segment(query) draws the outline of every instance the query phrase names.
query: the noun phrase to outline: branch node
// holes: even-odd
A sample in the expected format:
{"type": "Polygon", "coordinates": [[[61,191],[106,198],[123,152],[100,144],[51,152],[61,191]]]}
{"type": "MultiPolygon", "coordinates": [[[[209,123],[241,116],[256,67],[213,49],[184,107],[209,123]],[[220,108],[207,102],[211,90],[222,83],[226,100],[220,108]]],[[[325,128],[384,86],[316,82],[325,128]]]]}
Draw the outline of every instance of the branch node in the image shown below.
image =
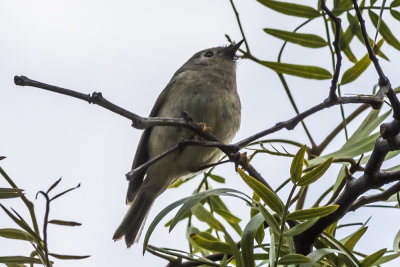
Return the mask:
{"type": "Polygon", "coordinates": [[[390,84],[389,80],[387,76],[384,76],[383,79],[379,78],[378,83],[379,86],[382,87],[386,86],[390,84]]]}
{"type": "Polygon", "coordinates": [[[91,104],[96,104],[100,102],[103,98],[102,93],[100,92],[93,92],[88,98],[88,102],[91,104]]]}
{"type": "Polygon", "coordinates": [[[15,85],[21,86],[25,86],[26,84],[26,79],[29,79],[25,76],[14,76],[14,81],[15,85]]]}

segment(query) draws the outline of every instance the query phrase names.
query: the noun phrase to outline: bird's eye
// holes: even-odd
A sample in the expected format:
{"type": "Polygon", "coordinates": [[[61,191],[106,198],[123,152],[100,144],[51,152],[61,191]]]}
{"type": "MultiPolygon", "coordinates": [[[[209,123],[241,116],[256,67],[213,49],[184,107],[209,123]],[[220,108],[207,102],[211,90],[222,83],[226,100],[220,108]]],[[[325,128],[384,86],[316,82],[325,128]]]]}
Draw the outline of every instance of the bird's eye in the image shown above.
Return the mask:
{"type": "Polygon", "coordinates": [[[213,51],[207,51],[204,55],[204,56],[209,58],[213,56],[214,55],[213,51]]]}

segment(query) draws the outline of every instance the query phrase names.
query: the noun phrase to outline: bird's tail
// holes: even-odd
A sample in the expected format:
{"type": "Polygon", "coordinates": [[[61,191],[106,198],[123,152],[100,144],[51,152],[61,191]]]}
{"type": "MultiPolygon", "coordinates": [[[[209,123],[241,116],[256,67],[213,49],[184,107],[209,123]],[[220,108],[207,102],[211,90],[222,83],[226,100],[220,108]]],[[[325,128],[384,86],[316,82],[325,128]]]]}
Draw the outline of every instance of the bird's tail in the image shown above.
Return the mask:
{"type": "Polygon", "coordinates": [[[113,238],[115,241],[125,236],[125,239],[127,247],[130,247],[134,242],[138,242],[145,220],[156,197],[150,190],[140,190],[135,198],[123,220],[120,225],[115,232],[113,238]]]}

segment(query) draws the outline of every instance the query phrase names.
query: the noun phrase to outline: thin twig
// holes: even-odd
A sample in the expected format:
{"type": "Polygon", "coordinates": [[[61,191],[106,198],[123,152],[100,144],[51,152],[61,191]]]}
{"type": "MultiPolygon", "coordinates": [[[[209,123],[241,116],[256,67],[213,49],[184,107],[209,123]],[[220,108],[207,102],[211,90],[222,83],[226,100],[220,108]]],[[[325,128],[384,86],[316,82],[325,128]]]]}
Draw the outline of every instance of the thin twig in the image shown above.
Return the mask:
{"type": "Polygon", "coordinates": [[[241,22],[239,16],[239,14],[237,10],[233,1],[234,0],[230,0],[231,5],[236,17],[237,22],[241,33],[244,40],[245,45],[246,49],[247,52],[250,53],[250,50],[247,39],[244,33],[241,22]]]}
{"type": "Polygon", "coordinates": [[[330,19],[334,21],[335,25],[335,38],[333,42],[334,50],[335,48],[336,60],[337,58],[336,63],[335,70],[332,81],[331,80],[331,85],[329,93],[329,99],[333,100],[337,97],[336,92],[338,80],[340,72],[342,59],[341,52],[339,46],[340,37],[341,25],[341,19],[335,16],[327,7],[325,3],[325,0],[321,0],[320,3],[321,9],[323,9],[327,14],[330,18],[330,19]]]}

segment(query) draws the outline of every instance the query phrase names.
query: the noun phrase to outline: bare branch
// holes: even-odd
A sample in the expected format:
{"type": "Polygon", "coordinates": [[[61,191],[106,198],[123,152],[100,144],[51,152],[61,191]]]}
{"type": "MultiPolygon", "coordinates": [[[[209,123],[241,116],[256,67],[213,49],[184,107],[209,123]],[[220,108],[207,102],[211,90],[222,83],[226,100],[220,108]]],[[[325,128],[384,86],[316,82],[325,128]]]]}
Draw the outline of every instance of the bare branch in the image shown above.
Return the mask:
{"type": "Polygon", "coordinates": [[[336,93],[337,85],[339,77],[341,66],[342,59],[341,52],[339,46],[340,35],[341,27],[341,19],[337,17],[330,11],[326,5],[325,0],[321,0],[320,3],[321,9],[323,10],[327,13],[331,20],[333,20],[335,24],[335,38],[333,44],[334,47],[337,60],[336,62],[335,71],[332,79],[331,84],[329,95],[329,99],[333,100],[337,97],[336,93]]]}
{"type": "Polygon", "coordinates": [[[399,182],[392,186],[388,189],[378,194],[373,195],[369,196],[363,196],[357,199],[353,204],[349,210],[354,211],[359,208],[367,204],[368,204],[380,201],[384,201],[390,198],[391,196],[400,191],[400,182],[399,182]]]}

